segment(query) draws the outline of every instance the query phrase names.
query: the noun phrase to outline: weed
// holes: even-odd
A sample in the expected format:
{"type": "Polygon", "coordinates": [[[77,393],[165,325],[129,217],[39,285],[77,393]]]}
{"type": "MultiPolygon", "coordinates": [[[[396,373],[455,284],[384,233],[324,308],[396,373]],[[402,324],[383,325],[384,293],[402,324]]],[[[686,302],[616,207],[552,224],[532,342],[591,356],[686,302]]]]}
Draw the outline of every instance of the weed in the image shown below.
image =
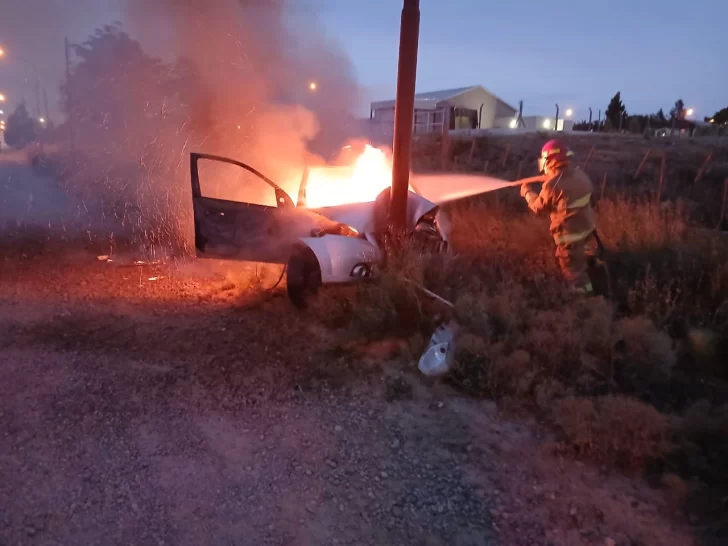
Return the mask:
{"type": "Polygon", "coordinates": [[[557,402],[554,406],[552,417],[555,424],[563,435],[563,444],[565,448],[577,454],[627,469],[639,469],[644,467],[646,463],[667,456],[671,446],[669,439],[670,425],[668,417],[660,413],[653,407],[631,398],[609,395],[594,399],[569,397],[557,402]]]}

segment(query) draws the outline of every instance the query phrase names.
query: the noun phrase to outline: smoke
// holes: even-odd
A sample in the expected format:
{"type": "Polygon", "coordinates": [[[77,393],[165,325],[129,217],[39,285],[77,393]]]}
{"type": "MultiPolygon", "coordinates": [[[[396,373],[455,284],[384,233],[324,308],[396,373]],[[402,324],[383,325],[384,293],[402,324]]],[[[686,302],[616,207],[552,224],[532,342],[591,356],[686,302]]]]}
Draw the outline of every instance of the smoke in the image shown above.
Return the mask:
{"type": "Polygon", "coordinates": [[[186,59],[194,68],[197,88],[191,109],[197,131],[209,137],[198,147],[208,152],[232,155],[249,163],[283,185],[289,185],[288,180],[299,180],[303,163],[314,161],[310,151],[327,153],[340,142],[358,99],[359,91],[351,64],[336,46],[328,41],[313,6],[300,1],[272,0],[220,0],[205,2],[190,0],[126,0],[125,9],[131,33],[145,44],[162,43],[163,55],[186,59]],[[315,81],[315,91],[308,86],[315,81]]]}
{"type": "Polygon", "coordinates": [[[191,211],[188,155],[195,151],[223,155],[245,162],[281,185],[295,199],[304,165],[320,164],[351,137],[353,115],[360,93],[352,65],[337,45],[327,38],[316,7],[303,0],[81,0],[70,3],[60,0],[10,0],[1,19],[15,28],[12,50],[22,50],[45,77],[42,83],[51,89],[64,80],[63,38],[66,33],[78,45],[89,35],[92,44],[72,47],[71,83],[62,90],[61,102],[64,112],[73,106],[73,131],[58,130],[62,146],[68,134],[73,134],[74,152],[72,166],[62,164],[64,188],[83,198],[83,210],[147,238],[150,232],[165,230],[170,237],[190,241],[191,211]],[[122,28],[104,26],[119,21],[122,28]],[[124,32],[137,42],[125,39],[124,32]]]}

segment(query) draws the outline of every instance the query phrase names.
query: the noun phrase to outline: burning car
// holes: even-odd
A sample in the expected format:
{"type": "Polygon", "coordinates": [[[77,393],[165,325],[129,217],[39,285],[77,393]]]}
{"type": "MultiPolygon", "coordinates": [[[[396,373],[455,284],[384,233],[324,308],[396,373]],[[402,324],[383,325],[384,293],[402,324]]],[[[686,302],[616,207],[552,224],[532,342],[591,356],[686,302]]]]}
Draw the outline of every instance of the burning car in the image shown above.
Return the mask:
{"type": "MultiPolygon", "coordinates": [[[[304,306],[306,295],[326,284],[354,282],[371,277],[384,259],[384,245],[391,179],[391,165],[382,151],[367,145],[352,165],[313,167],[305,169],[301,178],[296,202],[275,182],[245,163],[224,157],[200,153],[191,153],[191,179],[194,215],[195,249],[198,257],[286,264],[287,293],[296,306],[304,306]]],[[[449,223],[439,207],[446,202],[506,187],[512,183],[484,176],[452,175],[412,175],[408,197],[406,226],[410,235],[421,240],[431,251],[440,252],[448,249],[449,223]]]]}

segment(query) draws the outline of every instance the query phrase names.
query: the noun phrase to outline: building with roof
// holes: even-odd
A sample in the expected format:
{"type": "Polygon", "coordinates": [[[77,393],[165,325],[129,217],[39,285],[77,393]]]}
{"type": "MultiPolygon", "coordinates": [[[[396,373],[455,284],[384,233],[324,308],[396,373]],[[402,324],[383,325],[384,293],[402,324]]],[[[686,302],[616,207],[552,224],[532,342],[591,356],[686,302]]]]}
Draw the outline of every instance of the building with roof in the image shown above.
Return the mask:
{"type": "MultiPolygon", "coordinates": [[[[500,126],[507,126],[517,113],[516,109],[481,86],[477,85],[466,87],[416,94],[414,109],[414,134],[443,131],[443,125],[451,130],[460,129],[488,129],[500,126]]],[[[394,124],[395,99],[371,103],[370,118],[379,124],[386,125],[394,124]]]]}

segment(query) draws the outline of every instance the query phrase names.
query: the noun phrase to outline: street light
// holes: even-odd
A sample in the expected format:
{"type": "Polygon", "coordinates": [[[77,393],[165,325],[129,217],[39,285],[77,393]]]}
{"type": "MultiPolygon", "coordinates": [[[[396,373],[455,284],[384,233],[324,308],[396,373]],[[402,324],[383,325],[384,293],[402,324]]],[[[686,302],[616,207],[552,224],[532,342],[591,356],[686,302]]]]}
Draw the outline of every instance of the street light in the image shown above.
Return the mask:
{"type": "Polygon", "coordinates": [[[317,89],[317,83],[312,81],[312,82],[309,83],[309,89],[312,91],[316,91],[317,89]]]}
{"type": "Polygon", "coordinates": [[[687,117],[688,116],[692,116],[694,113],[694,109],[692,108],[688,108],[686,112],[687,117]]]}
{"type": "Polygon", "coordinates": [[[5,102],[6,100],[6,98],[4,94],[0,94],[0,102],[5,102]]]}
{"type": "Polygon", "coordinates": [[[573,111],[570,107],[569,109],[567,109],[565,113],[566,117],[571,117],[573,113],[573,111]]]}
{"type": "MultiPolygon", "coordinates": [[[[11,58],[25,64],[31,69],[35,77],[36,111],[36,115],[40,116],[41,112],[40,97],[40,77],[39,72],[34,62],[20,55],[13,55],[11,58]]],[[[5,57],[7,52],[2,48],[0,48],[0,58],[5,57]]],[[[45,97],[45,89],[43,90],[44,96],[44,100],[46,103],[46,114],[48,117],[48,111],[47,100],[45,97]]],[[[0,95],[0,102],[4,102],[5,100],[4,96],[0,95]]],[[[43,78],[47,79],[47,75],[43,78]]]]}
{"type": "Polygon", "coordinates": [[[45,120],[46,122],[45,118],[41,117],[40,119],[39,117],[39,121],[41,124],[45,124],[45,120]]]}

